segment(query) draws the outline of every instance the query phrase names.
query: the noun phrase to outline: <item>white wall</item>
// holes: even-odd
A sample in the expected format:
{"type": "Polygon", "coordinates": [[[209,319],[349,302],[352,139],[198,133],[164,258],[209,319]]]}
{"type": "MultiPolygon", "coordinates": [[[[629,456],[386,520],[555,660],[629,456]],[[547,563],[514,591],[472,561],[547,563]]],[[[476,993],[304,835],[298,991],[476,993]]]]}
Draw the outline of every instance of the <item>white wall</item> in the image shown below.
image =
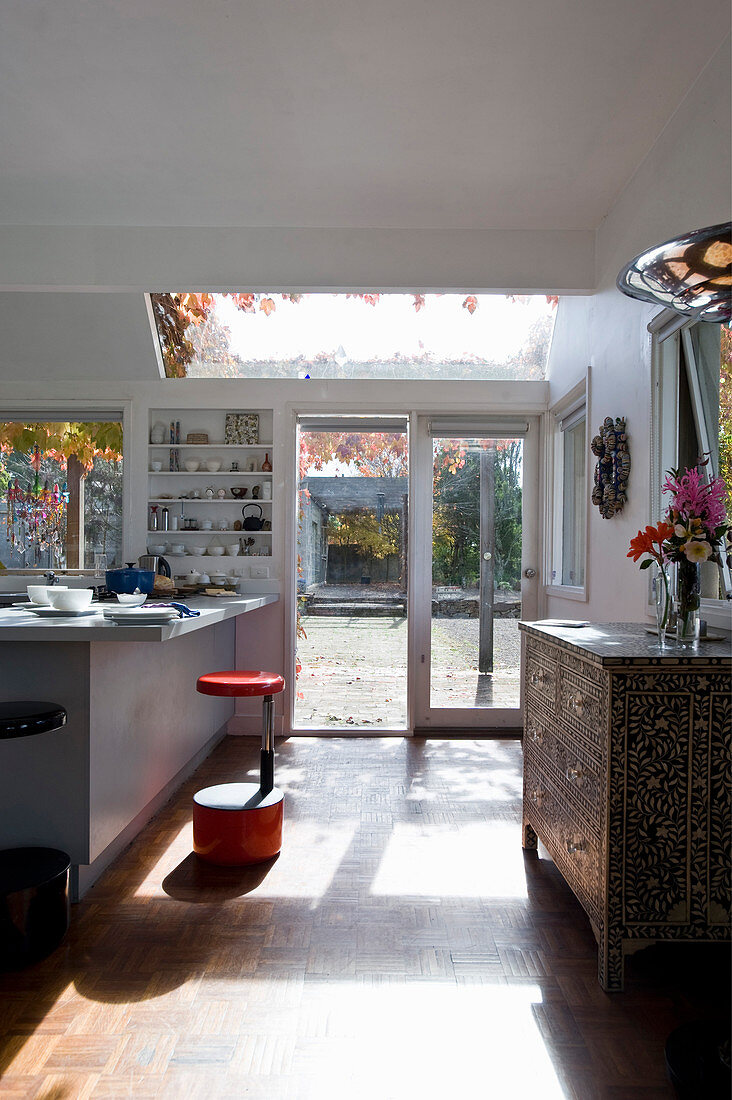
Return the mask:
{"type": "Polygon", "coordinates": [[[732,216],[730,148],[730,43],[728,38],[694,86],[600,226],[597,236],[597,292],[591,298],[568,298],[560,302],[549,362],[550,404],[569,391],[591,365],[591,390],[587,434],[594,435],[605,416],[626,416],[632,462],[628,501],[622,514],[605,521],[593,505],[589,507],[587,604],[554,597],[548,599],[547,613],[603,621],[638,620],[646,604],[646,576],[626,557],[629,541],[638,529],[659,518],[650,514],[651,340],[646,325],[659,309],[629,299],[615,289],[615,280],[623,265],[646,248],[692,229],[729,220],[732,216]]]}

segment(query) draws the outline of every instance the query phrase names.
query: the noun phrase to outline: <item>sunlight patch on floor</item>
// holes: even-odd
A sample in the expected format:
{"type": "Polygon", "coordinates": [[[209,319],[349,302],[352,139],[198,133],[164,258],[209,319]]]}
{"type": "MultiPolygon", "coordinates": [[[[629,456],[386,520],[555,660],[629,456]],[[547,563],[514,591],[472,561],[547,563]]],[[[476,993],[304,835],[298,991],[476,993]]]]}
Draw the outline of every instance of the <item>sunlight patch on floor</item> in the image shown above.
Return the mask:
{"type": "Polygon", "coordinates": [[[564,1095],[535,1021],[532,1006],[543,1001],[537,985],[460,985],[438,982],[375,985],[328,983],[319,988],[306,984],[302,1006],[313,1020],[327,1010],[326,1034],[299,1041],[301,1055],[309,1045],[313,1061],[318,1060],[319,1095],[402,1100],[412,1097],[430,1098],[461,1095],[517,1100],[561,1100],[564,1095]],[[328,1057],[318,1058],[327,1049],[328,1057]]]}
{"type": "Polygon", "coordinates": [[[499,822],[481,823],[463,825],[459,831],[450,827],[403,823],[397,823],[385,849],[371,887],[371,893],[376,895],[412,897],[463,898],[482,897],[494,899],[527,898],[527,887],[522,854],[520,829],[515,824],[499,822]]]}

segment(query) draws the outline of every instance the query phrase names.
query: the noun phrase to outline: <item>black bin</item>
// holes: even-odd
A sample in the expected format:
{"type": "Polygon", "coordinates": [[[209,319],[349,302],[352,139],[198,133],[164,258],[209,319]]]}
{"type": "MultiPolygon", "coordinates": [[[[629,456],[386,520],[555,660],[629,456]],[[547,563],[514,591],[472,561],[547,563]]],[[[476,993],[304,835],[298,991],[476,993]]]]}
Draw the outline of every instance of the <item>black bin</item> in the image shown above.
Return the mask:
{"type": "Polygon", "coordinates": [[[0,850],[0,970],[18,969],[50,954],[61,942],[69,926],[70,906],[69,887],[70,856],[56,849],[41,847],[26,847],[0,850]]]}

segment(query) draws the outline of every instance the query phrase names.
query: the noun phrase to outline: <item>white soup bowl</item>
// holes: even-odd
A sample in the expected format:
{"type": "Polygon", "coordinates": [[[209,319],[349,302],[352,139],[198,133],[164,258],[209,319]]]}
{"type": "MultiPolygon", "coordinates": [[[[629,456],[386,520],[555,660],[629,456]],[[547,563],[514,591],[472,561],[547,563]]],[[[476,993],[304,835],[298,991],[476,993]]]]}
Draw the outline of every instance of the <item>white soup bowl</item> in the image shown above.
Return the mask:
{"type": "Polygon", "coordinates": [[[61,590],[50,588],[48,595],[51,606],[57,610],[66,611],[80,611],[89,607],[92,601],[93,593],[92,589],[69,589],[61,590]]]}
{"type": "Polygon", "coordinates": [[[50,601],[48,595],[49,591],[57,591],[68,590],[68,586],[27,585],[27,589],[28,597],[33,604],[40,606],[50,606],[50,601]]]}

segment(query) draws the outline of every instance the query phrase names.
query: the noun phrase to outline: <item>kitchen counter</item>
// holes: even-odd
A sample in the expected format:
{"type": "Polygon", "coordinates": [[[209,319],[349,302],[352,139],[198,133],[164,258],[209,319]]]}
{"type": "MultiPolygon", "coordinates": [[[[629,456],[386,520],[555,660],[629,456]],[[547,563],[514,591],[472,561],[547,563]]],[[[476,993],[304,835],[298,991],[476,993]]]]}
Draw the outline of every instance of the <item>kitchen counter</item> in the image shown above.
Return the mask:
{"type": "MultiPolygon", "coordinates": [[[[104,618],[103,611],[120,605],[108,603],[94,605],[97,614],[83,617],[41,618],[22,608],[0,608],[0,641],[57,641],[84,642],[167,641],[279,601],[278,594],[253,594],[228,597],[211,597],[201,596],[188,600],[178,601],[200,612],[199,616],[176,620],[166,625],[118,625],[104,618]]],[[[157,599],[151,597],[144,606],[159,603],[157,599]]]]}
{"type": "Polygon", "coordinates": [[[202,614],[163,625],[120,626],[103,619],[101,604],[99,614],[78,618],[42,619],[21,608],[0,609],[0,700],[47,700],[66,707],[67,725],[58,731],[0,742],[0,848],[33,845],[60,848],[72,857],[74,897],[82,895],[228,731],[236,700],[200,695],[196,689],[197,677],[207,672],[236,667],[237,638],[261,638],[277,594],[256,594],[230,597],[198,597],[185,602],[202,614]]]}

